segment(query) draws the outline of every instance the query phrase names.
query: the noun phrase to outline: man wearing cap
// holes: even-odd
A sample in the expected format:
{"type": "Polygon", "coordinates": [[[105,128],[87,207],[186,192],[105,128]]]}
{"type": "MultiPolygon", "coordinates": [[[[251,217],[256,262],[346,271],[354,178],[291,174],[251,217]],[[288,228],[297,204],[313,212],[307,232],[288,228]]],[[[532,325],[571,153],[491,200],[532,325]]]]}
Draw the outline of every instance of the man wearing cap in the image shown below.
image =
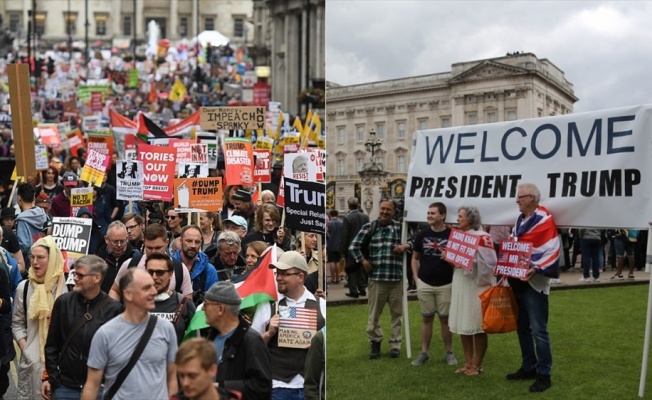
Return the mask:
{"type": "Polygon", "coordinates": [[[246,264],[241,252],[241,239],[236,233],[228,231],[220,233],[217,239],[217,252],[211,261],[211,264],[214,265],[217,271],[219,281],[224,281],[232,279],[233,275],[238,275],[244,272],[246,264]]]}
{"type": "Polygon", "coordinates": [[[36,190],[34,186],[30,183],[22,183],[17,188],[17,203],[22,212],[17,216],[15,224],[16,232],[24,259],[28,261],[27,265],[29,268],[29,257],[26,257],[30,254],[32,244],[42,236],[43,227],[48,219],[44,211],[40,207],[36,207],[34,203],[36,190]]]}
{"type": "Polygon", "coordinates": [[[204,310],[206,314],[206,323],[210,325],[208,339],[214,343],[217,350],[217,362],[219,366],[216,380],[221,387],[242,392],[245,399],[269,399],[272,391],[272,377],[271,360],[267,346],[261,337],[239,313],[240,309],[241,299],[233,284],[229,282],[219,281],[206,292],[204,310]]]}
{"type": "Polygon", "coordinates": [[[41,192],[37,197],[36,195],[35,204],[36,206],[42,208],[46,215],[50,218],[50,214],[51,200],[49,196],[44,192],[41,192]]]}
{"type": "Polygon", "coordinates": [[[242,239],[247,235],[248,231],[248,223],[244,217],[237,215],[233,215],[223,221],[223,226],[225,231],[229,231],[234,232],[242,239]]]}
{"type": "Polygon", "coordinates": [[[231,201],[235,209],[234,214],[235,215],[243,217],[247,222],[248,229],[250,232],[253,228],[255,215],[256,205],[252,202],[252,198],[251,194],[248,189],[243,188],[237,190],[231,197],[231,201]]]}
{"type": "MultiPolygon", "coordinates": [[[[280,322],[279,314],[271,317],[267,330],[262,336],[264,340],[268,345],[274,369],[272,373],[273,383],[273,393],[272,398],[284,399],[303,398],[304,375],[304,368],[308,349],[280,347],[278,343],[278,333],[280,322]]],[[[305,288],[304,282],[308,273],[308,266],[305,258],[298,251],[289,251],[282,254],[278,261],[269,266],[276,269],[276,280],[278,287],[278,291],[281,295],[278,301],[278,310],[290,307],[311,309],[316,310],[317,318],[316,330],[321,329],[325,324],[326,302],[321,298],[317,298],[305,288]]],[[[258,308],[262,314],[272,311],[270,306],[258,308]]]]}
{"type": "Polygon", "coordinates": [[[70,197],[72,188],[76,188],[78,185],[78,179],[77,175],[71,172],[67,172],[63,175],[62,182],[64,186],[64,191],[52,198],[51,213],[52,217],[71,217],[71,212],[70,197]]]}

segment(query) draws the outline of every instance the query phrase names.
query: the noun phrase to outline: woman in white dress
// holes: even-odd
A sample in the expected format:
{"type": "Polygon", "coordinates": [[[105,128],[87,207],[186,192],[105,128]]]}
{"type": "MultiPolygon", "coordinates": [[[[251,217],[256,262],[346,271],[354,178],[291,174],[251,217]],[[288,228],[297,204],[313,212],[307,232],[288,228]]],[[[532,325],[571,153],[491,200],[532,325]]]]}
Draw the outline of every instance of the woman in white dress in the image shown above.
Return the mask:
{"type": "Polygon", "coordinates": [[[52,237],[48,236],[38,240],[31,248],[31,254],[32,264],[28,273],[28,279],[22,281],[17,287],[12,322],[12,329],[13,335],[21,350],[21,356],[17,365],[18,381],[18,398],[31,400],[41,398],[40,390],[43,371],[45,365],[44,348],[47,336],[50,316],[55,299],[66,291],[64,271],[64,260],[61,253],[52,237]]]}
{"type": "Polygon", "coordinates": [[[465,358],[465,365],[455,370],[456,374],[464,374],[468,376],[474,376],[480,374],[483,369],[482,364],[488,345],[488,336],[482,329],[482,319],[481,302],[478,296],[494,282],[493,271],[497,260],[490,235],[482,230],[480,215],[478,209],[474,207],[463,206],[458,211],[458,228],[468,234],[480,236],[479,245],[474,257],[472,268],[468,270],[456,267],[453,276],[449,322],[450,332],[460,334],[465,358]]]}

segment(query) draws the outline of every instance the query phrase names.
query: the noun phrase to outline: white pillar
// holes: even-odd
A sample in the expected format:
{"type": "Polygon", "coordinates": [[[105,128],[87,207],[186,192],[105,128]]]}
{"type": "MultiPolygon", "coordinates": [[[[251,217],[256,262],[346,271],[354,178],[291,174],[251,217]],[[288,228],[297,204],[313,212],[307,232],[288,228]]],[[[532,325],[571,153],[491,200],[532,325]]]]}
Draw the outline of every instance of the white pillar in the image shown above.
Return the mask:
{"type": "Polygon", "coordinates": [[[178,38],[178,24],[177,20],[178,16],[178,0],[171,0],[170,6],[169,21],[168,28],[166,33],[168,38],[178,38]]]}
{"type": "Polygon", "coordinates": [[[190,35],[187,36],[194,37],[200,33],[198,30],[198,0],[193,0],[192,15],[192,31],[190,35]]]}
{"type": "Polygon", "coordinates": [[[146,39],[145,35],[146,29],[146,22],[144,16],[144,0],[134,0],[136,3],[136,18],[134,22],[137,35],[140,40],[146,39]]]}
{"type": "Polygon", "coordinates": [[[110,16],[112,24],[112,38],[123,36],[121,26],[121,22],[124,16],[122,14],[122,0],[117,0],[112,5],[112,10],[110,16]]]}

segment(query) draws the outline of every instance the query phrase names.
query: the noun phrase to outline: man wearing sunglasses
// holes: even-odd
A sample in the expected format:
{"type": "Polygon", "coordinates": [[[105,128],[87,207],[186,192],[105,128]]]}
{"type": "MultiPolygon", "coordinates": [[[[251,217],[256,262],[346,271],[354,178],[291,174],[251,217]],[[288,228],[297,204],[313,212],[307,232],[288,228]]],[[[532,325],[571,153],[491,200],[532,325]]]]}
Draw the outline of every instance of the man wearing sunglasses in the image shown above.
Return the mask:
{"type": "Polygon", "coordinates": [[[155,307],[153,313],[159,317],[169,321],[174,325],[178,341],[180,345],[186,329],[195,313],[196,309],[195,305],[192,300],[186,298],[181,294],[169,289],[171,277],[174,273],[174,267],[172,259],[165,254],[153,253],[147,257],[145,265],[146,271],[152,276],[157,293],[155,299],[155,307]]]}
{"type": "Polygon", "coordinates": [[[120,313],[122,308],[120,304],[113,300],[104,300],[108,295],[100,290],[100,284],[105,276],[107,269],[107,265],[100,257],[93,255],[86,255],[77,260],[74,265],[73,280],[75,285],[72,291],[64,294],[57,298],[53,306],[45,349],[45,359],[47,378],[42,384],[41,393],[44,399],[59,398],[81,397],[81,387],[85,384],[87,376],[86,362],[89,352],[92,338],[100,327],[120,313]],[[73,330],[82,318],[87,319],[79,329],[73,330]]]}

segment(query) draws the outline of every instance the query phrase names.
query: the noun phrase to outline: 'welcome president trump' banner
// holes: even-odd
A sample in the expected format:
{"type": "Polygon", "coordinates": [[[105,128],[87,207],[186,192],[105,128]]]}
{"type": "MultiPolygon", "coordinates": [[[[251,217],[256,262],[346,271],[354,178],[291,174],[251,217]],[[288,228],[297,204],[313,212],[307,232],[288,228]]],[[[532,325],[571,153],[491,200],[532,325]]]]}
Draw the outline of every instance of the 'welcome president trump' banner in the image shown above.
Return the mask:
{"type": "Polygon", "coordinates": [[[513,225],[519,211],[514,199],[519,183],[535,183],[541,191],[543,205],[550,210],[559,226],[597,227],[602,228],[624,227],[646,229],[652,213],[652,189],[650,180],[652,143],[652,105],[646,105],[578,114],[422,131],[415,133],[409,170],[406,197],[406,221],[425,221],[425,211],[430,203],[437,201],[445,203],[449,210],[446,221],[454,222],[457,208],[463,205],[479,207],[483,223],[489,225],[513,225]]]}

